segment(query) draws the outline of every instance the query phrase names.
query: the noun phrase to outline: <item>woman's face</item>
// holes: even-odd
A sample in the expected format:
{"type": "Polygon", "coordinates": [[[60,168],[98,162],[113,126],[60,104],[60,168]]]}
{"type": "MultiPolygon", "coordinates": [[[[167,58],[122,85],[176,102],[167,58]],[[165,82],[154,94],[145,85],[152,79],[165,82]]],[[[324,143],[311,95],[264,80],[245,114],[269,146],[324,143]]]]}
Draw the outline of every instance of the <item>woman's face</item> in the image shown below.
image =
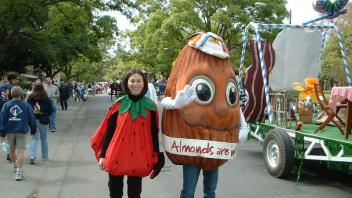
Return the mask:
{"type": "Polygon", "coordinates": [[[141,92],[144,86],[143,78],[140,74],[136,73],[136,74],[131,75],[128,80],[128,84],[127,85],[129,90],[132,96],[133,95],[137,95],[141,94],[141,92]]]}

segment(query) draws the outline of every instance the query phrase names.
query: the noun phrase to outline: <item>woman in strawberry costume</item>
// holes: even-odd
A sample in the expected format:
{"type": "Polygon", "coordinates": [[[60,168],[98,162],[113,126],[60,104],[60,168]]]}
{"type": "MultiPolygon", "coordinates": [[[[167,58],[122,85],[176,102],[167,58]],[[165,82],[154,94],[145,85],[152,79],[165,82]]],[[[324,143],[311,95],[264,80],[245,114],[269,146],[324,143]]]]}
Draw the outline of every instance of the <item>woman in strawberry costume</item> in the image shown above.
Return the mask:
{"type": "Polygon", "coordinates": [[[148,89],[148,83],[146,78],[143,74],[141,70],[134,69],[129,72],[123,81],[123,87],[126,94],[118,99],[110,108],[103,121],[94,134],[91,139],[91,145],[95,153],[100,168],[109,173],[109,180],[108,184],[111,198],[122,198],[123,194],[123,179],[125,175],[128,176],[127,182],[128,184],[128,198],[139,198],[142,190],[142,177],[150,175],[150,179],[156,177],[164,165],[165,162],[163,153],[159,151],[158,130],[158,114],[156,105],[148,98],[144,96],[148,89]]]}

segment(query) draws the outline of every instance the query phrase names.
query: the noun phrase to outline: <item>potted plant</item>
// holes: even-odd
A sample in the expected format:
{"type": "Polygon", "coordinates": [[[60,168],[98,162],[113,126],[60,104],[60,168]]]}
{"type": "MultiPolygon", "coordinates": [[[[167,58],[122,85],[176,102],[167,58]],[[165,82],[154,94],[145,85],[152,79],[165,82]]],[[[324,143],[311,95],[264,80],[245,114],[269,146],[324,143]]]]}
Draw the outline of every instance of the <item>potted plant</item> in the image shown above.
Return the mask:
{"type": "Polygon", "coordinates": [[[299,120],[304,123],[308,124],[312,123],[312,119],[314,111],[314,103],[317,103],[318,101],[316,97],[314,88],[314,84],[319,82],[317,78],[306,78],[305,81],[305,86],[303,87],[300,83],[296,82],[294,84],[294,89],[300,92],[299,95],[298,105],[297,103],[298,108],[299,120]]]}

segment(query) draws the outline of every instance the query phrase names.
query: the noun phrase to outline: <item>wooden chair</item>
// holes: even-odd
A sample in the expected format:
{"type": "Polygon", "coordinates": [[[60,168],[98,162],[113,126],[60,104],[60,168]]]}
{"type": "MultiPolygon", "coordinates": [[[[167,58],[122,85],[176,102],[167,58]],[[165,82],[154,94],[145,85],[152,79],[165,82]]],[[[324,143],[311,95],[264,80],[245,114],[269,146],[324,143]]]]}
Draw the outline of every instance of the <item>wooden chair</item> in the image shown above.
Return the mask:
{"type": "Polygon", "coordinates": [[[324,94],[322,85],[320,83],[316,83],[315,85],[314,83],[315,93],[321,107],[321,110],[325,111],[325,112],[327,115],[328,116],[324,121],[315,131],[316,132],[318,132],[323,129],[327,125],[331,122],[338,128],[343,135],[344,135],[344,131],[342,129],[343,126],[345,126],[345,124],[342,120],[337,114],[341,108],[347,108],[347,105],[345,104],[340,104],[336,106],[336,113],[334,112],[328,104],[328,102],[326,99],[324,94]],[[336,119],[341,123],[336,122],[334,118],[338,118],[336,119]]]}

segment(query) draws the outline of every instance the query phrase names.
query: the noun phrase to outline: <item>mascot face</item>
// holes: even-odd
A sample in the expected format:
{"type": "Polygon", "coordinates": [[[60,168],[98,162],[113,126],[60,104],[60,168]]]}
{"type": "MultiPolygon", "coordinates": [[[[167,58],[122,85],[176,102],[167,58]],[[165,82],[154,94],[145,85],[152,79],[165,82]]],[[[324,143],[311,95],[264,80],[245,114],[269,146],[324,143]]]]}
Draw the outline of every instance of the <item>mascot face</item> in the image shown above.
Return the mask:
{"type": "MultiPolygon", "coordinates": [[[[203,141],[215,142],[221,146],[221,144],[233,144],[238,142],[238,134],[240,126],[240,112],[238,90],[232,65],[229,60],[216,57],[205,53],[189,46],[185,46],[179,55],[173,66],[167,85],[165,96],[175,98],[177,91],[182,90],[187,84],[191,85],[195,92],[196,100],[190,104],[179,109],[163,111],[163,134],[170,138],[180,138],[180,149],[183,148],[181,144],[189,140],[193,142],[191,143],[197,150],[198,140],[203,141]]],[[[176,164],[188,164],[201,166],[204,170],[211,170],[221,165],[226,162],[226,158],[220,159],[212,156],[204,157],[197,155],[190,156],[184,155],[178,155],[174,153],[167,152],[170,159],[176,164]]],[[[221,149],[216,146],[210,149],[214,153],[221,149]]],[[[176,144],[174,140],[170,147],[175,148],[172,144],[176,144]]],[[[190,146],[190,150],[194,147],[190,146]]],[[[166,142],[164,137],[164,143],[166,142]]]]}
{"type": "Polygon", "coordinates": [[[238,93],[234,74],[231,68],[224,65],[219,65],[214,67],[204,62],[200,62],[199,67],[192,69],[185,73],[183,78],[176,82],[176,87],[183,87],[187,84],[190,84],[195,91],[196,97],[196,101],[181,110],[181,116],[186,124],[191,128],[202,128],[205,130],[210,130],[215,133],[231,133],[228,135],[235,137],[236,133],[235,132],[239,123],[235,121],[238,116],[238,93]]]}

